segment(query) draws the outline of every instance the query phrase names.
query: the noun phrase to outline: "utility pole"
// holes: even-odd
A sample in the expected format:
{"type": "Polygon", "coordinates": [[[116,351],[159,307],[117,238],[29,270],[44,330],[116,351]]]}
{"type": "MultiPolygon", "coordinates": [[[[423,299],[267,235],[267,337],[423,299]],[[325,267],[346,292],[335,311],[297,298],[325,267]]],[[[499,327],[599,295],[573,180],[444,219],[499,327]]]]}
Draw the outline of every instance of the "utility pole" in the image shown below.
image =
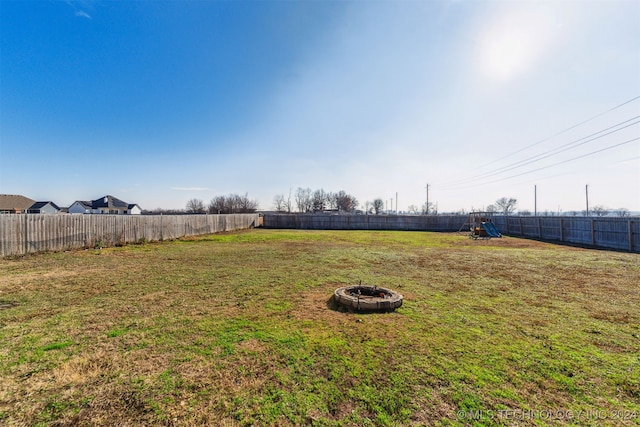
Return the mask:
{"type": "Polygon", "coordinates": [[[426,215],[429,215],[429,188],[430,186],[427,182],[426,187],[426,215]]]}
{"type": "Polygon", "coordinates": [[[534,216],[537,216],[537,185],[534,185],[534,216]]]}
{"type": "Polygon", "coordinates": [[[589,216],[589,202],[588,189],[588,185],[589,184],[585,185],[586,204],[586,216],[589,216]]]}
{"type": "Polygon", "coordinates": [[[398,192],[396,192],[396,216],[398,213],[398,192]]]}

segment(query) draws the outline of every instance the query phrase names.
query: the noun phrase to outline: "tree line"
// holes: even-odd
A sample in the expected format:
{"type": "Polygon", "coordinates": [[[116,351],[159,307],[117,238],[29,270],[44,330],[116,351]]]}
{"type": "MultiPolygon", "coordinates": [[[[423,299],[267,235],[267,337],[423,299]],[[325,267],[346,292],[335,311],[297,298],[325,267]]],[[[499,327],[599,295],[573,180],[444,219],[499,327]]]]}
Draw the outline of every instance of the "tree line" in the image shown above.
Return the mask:
{"type": "MultiPolygon", "coordinates": [[[[589,211],[585,210],[579,211],[569,211],[565,213],[565,215],[572,216],[593,216],[600,217],[611,216],[626,217],[630,216],[629,210],[625,208],[609,209],[602,205],[597,205],[592,207],[589,211]]],[[[493,204],[489,205],[486,210],[504,215],[510,215],[515,212],[517,205],[517,199],[514,198],[502,197],[493,204]]],[[[560,212],[547,211],[537,212],[538,216],[555,216],[560,215],[560,212]]],[[[529,216],[533,214],[528,210],[520,210],[517,215],[524,216],[529,216]]]]}
{"type": "MultiPolygon", "coordinates": [[[[309,188],[298,187],[294,194],[291,190],[288,195],[280,194],[274,196],[273,209],[278,212],[289,213],[296,211],[300,213],[310,213],[328,211],[332,211],[348,213],[353,213],[362,208],[364,212],[371,214],[381,214],[385,209],[385,201],[381,198],[379,198],[359,204],[357,198],[343,190],[335,192],[329,191],[322,189],[313,190],[309,188]]],[[[432,208],[431,213],[438,213],[434,209],[432,203],[428,203],[432,208]]],[[[423,214],[426,210],[426,204],[423,208],[423,214]]]]}
{"type": "Polygon", "coordinates": [[[206,207],[204,203],[201,199],[190,199],[186,205],[186,212],[193,214],[201,214],[205,213],[216,214],[254,213],[255,213],[258,208],[258,202],[249,198],[247,192],[244,195],[232,194],[225,196],[217,196],[211,199],[206,207]]]}
{"type": "Polygon", "coordinates": [[[328,210],[348,213],[355,212],[358,208],[359,203],[356,197],[343,190],[336,192],[327,192],[322,189],[314,190],[300,187],[295,191],[293,203],[291,199],[291,191],[286,199],[283,193],[274,197],[274,209],[279,212],[292,212],[294,202],[298,212],[306,213],[326,211],[328,210]]]}
{"type": "MultiPolygon", "coordinates": [[[[311,213],[327,211],[332,211],[340,213],[353,213],[362,208],[359,212],[371,214],[382,214],[385,210],[385,201],[381,198],[365,202],[360,205],[356,197],[343,190],[333,192],[322,189],[313,190],[309,188],[298,187],[295,192],[289,191],[288,195],[280,194],[273,197],[273,209],[278,212],[287,213],[311,213]]],[[[202,199],[191,199],[187,202],[185,210],[167,210],[159,209],[152,211],[144,211],[143,214],[202,214],[207,213],[216,214],[255,213],[259,207],[257,200],[250,199],[247,193],[240,195],[232,193],[226,196],[217,196],[211,199],[207,205],[202,199]]],[[[627,217],[631,214],[627,208],[609,209],[601,205],[597,205],[586,211],[567,211],[563,215],[574,216],[595,216],[599,217],[610,216],[627,217]]],[[[502,197],[482,210],[502,215],[515,215],[518,202],[514,197],[502,197]]],[[[408,213],[416,215],[438,215],[438,205],[430,202],[419,207],[412,205],[408,207],[408,213]]],[[[557,216],[560,212],[546,211],[536,212],[540,216],[557,216]]],[[[516,213],[522,216],[528,216],[533,214],[528,210],[521,210],[516,213]]],[[[466,214],[464,209],[454,214],[466,214]]],[[[471,211],[477,210],[472,207],[471,211]]]]}

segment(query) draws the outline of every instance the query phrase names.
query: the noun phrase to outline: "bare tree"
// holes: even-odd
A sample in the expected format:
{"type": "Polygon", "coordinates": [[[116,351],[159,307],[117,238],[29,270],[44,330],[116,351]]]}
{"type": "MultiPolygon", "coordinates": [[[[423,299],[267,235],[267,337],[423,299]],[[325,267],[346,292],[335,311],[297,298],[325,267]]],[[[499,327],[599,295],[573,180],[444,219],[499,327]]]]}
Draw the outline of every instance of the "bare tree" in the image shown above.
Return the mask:
{"type": "Polygon", "coordinates": [[[215,196],[210,202],[208,206],[208,212],[212,214],[216,214],[225,213],[227,212],[226,199],[224,196],[215,196]]]}
{"type": "Polygon", "coordinates": [[[312,203],[311,188],[303,188],[299,187],[296,191],[295,198],[296,204],[299,212],[310,212],[312,207],[312,203]]]}
{"type": "Polygon", "coordinates": [[[378,215],[384,208],[384,201],[380,198],[376,198],[373,202],[373,208],[376,215],[378,215]]]}
{"type": "Polygon", "coordinates": [[[428,202],[428,206],[426,202],[422,205],[420,213],[425,215],[430,214],[438,215],[437,214],[437,206],[432,202],[428,202]]]}
{"type": "Polygon", "coordinates": [[[328,192],[327,191],[326,196],[327,205],[329,209],[334,210],[338,208],[336,194],[332,192],[328,192]]]}
{"type": "Polygon", "coordinates": [[[598,206],[594,206],[592,209],[593,214],[598,217],[603,217],[608,215],[609,211],[607,208],[601,205],[596,205],[598,206]]]}
{"type": "Polygon", "coordinates": [[[252,200],[248,197],[248,193],[246,193],[242,196],[235,194],[230,194],[227,196],[215,196],[210,202],[208,208],[208,213],[221,214],[246,213],[252,213],[256,211],[258,207],[258,203],[256,200],[252,200]]]}
{"type": "Polygon", "coordinates": [[[274,209],[278,212],[284,212],[286,209],[286,202],[284,196],[285,195],[280,194],[275,196],[274,197],[274,209]]]}
{"type": "Polygon", "coordinates": [[[411,214],[415,214],[422,213],[422,211],[418,208],[419,207],[415,205],[412,205],[408,206],[408,212],[411,214]]]}
{"type": "Polygon", "coordinates": [[[192,213],[196,214],[201,213],[205,213],[205,209],[203,201],[199,199],[194,199],[189,200],[186,205],[186,212],[188,213],[192,213]]]}
{"type": "Polygon", "coordinates": [[[257,200],[253,200],[248,197],[248,193],[246,193],[242,196],[236,196],[238,203],[238,208],[237,212],[242,213],[254,213],[258,208],[258,204],[257,200]]]}
{"type": "Polygon", "coordinates": [[[285,205],[288,213],[291,213],[292,209],[291,194],[291,188],[290,188],[287,200],[286,201],[285,205]]]}
{"type": "Polygon", "coordinates": [[[499,212],[505,215],[509,215],[515,211],[517,204],[517,199],[512,198],[502,197],[495,202],[496,207],[499,212]]]}
{"type": "Polygon", "coordinates": [[[357,210],[358,202],[354,196],[347,194],[343,189],[336,194],[336,204],[339,211],[350,212],[357,210]]]}
{"type": "Polygon", "coordinates": [[[313,212],[325,211],[327,203],[326,194],[322,188],[313,192],[311,199],[312,207],[313,212]]]}
{"type": "Polygon", "coordinates": [[[367,214],[372,214],[373,212],[373,202],[369,201],[366,201],[364,205],[366,215],[367,214]]]}
{"type": "Polygon", "coordinates": [[[228,211],[225,213],[238,213],[240,209],[241,203],[240,197],[236,194],[231,194],[227,196],[227,201],[228,211]]]}
{"type": "Polygon", "coordinates": [[[629,217],[630,215],[630,213],[628,209],[626,208],[617,208],[615,212],[617,216],[622,217],[629,217]]]}

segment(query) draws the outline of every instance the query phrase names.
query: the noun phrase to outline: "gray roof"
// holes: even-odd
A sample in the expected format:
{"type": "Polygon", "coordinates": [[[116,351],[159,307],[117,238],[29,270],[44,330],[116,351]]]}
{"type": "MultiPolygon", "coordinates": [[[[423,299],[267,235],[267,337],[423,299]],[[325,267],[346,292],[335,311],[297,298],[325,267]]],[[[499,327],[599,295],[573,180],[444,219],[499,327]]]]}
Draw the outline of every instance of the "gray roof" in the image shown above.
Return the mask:
{"type": "Polygon", "coordinates": [[[92,201],[90,205],[94,208],[102,208],[123,209],[127,209],[129,204],[117,198],[110,195],[107,195],[103,197],[92,201]]]}
{"type": "Polygon", "coordinates": [[[90,201],[77,201],[73,203],[77,203],[79,204],[83,207],[87,209],[91,209],[92,206],[92,202],[90,201]]]}
{"type": "Polygon", "coordinates": [[[125,210],[130,209],[137,204],[130,204],[123,201],[111,195],[107,195],[98,199],[90,201],[77,201],[74,203],[79,203],[86,209],[101,209],[101,208],[125,210]]]}
{"type": "Polygon", "coordinates": [[[57,210],[60,210],[60,208],[54,203],[50,201],[40,201],[42,202],[37,202],[32,205],[29,209],[29,210],[33,210],[40,209],[49,204],[57,210]]]}

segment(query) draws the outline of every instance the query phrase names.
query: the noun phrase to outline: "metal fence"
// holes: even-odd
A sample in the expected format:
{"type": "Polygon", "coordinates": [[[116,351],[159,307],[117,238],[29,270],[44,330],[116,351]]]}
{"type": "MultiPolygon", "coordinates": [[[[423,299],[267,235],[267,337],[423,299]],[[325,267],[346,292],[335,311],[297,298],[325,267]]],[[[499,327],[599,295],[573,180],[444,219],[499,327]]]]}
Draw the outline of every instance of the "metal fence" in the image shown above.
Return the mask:
{"type": "Polygon", "coordinates": [[[508,216],[495,216],[494,222],[499,231],[505,235],[527,237],[541,240],[562,242],[599,248],[623,250],[631,252],[640,252],[640,218],[572,217],[508,216]]]}
{"type": "Polygon", "coordinates": [[[14,215],[0,215],[0,257],[48,251],[59,251],[78,248],[90,248],[100,246],[113,246],[144,241],[154,241],[175,239],[181,237],[244,229],[259,226],[259,214],[201,215],[77,215],[71,214],[59,215],[26,214],[14,215]]]}

